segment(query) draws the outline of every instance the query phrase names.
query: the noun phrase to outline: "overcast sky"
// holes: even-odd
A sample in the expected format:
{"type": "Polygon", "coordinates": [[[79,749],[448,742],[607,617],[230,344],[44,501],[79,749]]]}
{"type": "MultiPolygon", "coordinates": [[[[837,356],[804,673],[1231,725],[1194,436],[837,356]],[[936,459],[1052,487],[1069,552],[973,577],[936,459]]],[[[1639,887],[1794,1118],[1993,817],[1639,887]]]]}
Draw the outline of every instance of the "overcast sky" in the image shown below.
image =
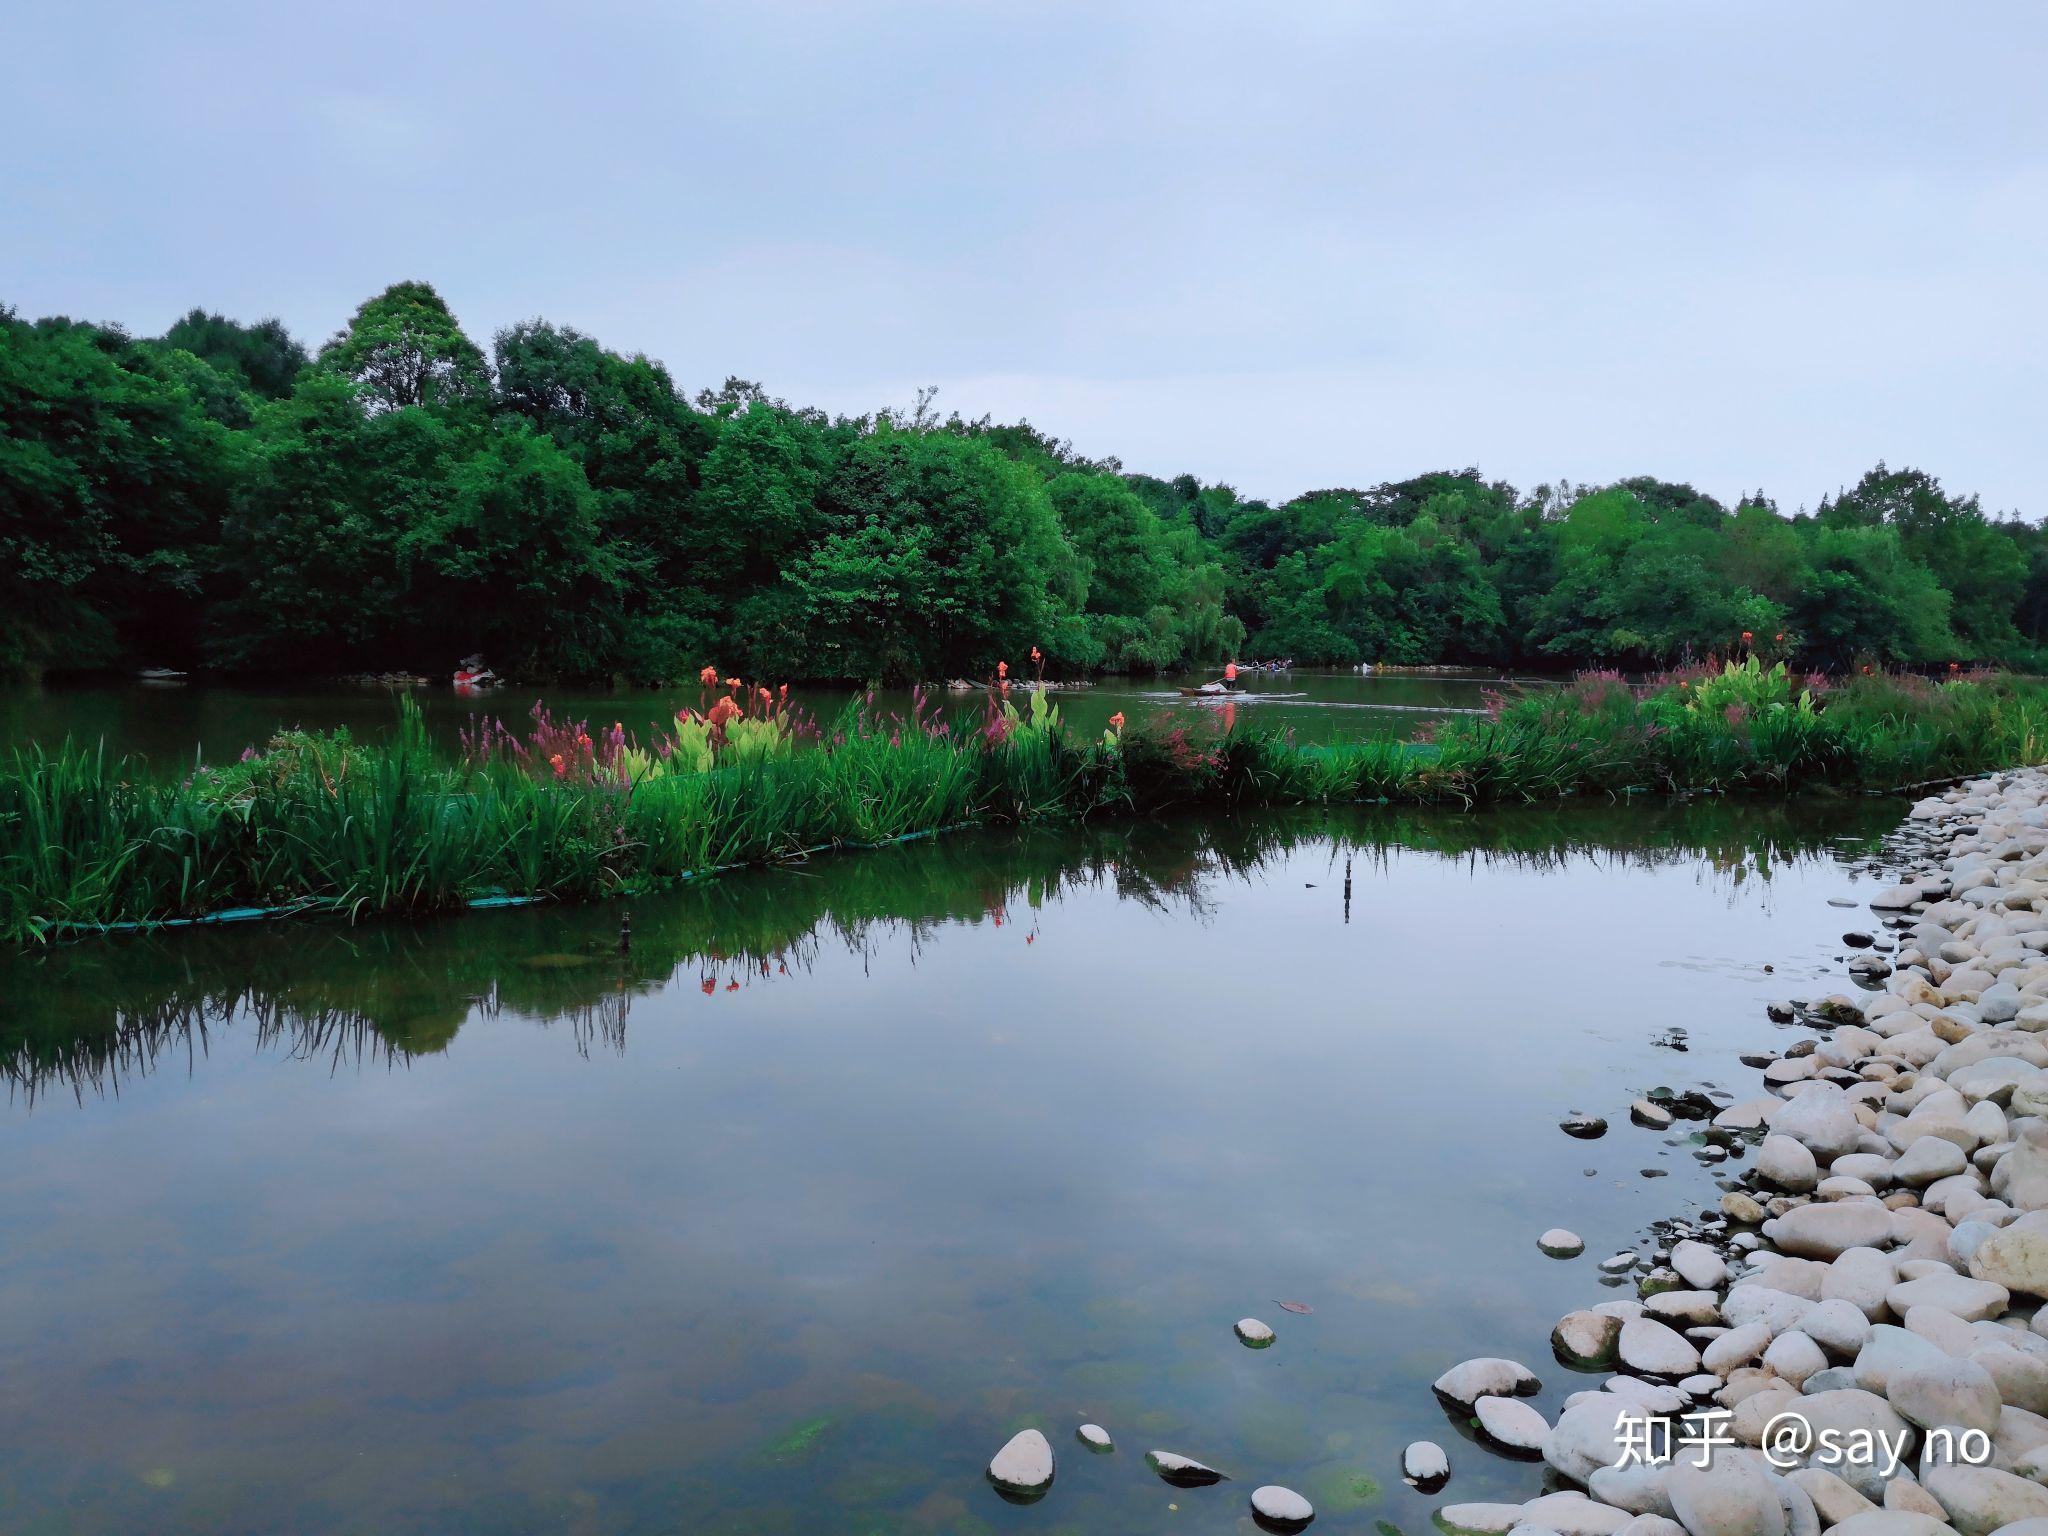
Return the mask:
{"type": "Polygon", "coordinates": [[[689,390],[737,372],[794,401],[862,412],[939,384],[941,407],[1031,421],[1137,470],[1195,473],[1268,498],[1470,464],[1520,484],[1652,472],[1731,497],[1761,485],[1790,511],[1886,460],[1920,465],[1998,509],[2047,512],[2043,366],[2048,353],[2048,6],[2020,3],[1350,3],[1289,5],[872,3],[93,4],[14,6],[0,48],[0,303],[157,330],[195,303],[249,320],[274,313],[316,345],[365,297],[398,278],[433,281],[475,337],[536,314],[662,359],[689,390]]]}

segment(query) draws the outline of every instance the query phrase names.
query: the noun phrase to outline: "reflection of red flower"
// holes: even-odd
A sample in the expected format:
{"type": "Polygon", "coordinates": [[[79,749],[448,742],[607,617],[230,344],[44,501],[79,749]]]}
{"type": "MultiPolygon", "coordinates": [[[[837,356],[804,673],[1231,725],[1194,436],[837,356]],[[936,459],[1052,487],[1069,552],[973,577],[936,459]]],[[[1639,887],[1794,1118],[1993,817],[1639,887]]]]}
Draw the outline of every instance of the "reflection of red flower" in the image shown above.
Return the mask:
{"type": "Polygon", "coordinates": [[[715,978],[707,976],[700,981],[701,991],[706,995],[714,995],[716,986],[715,978]]]}
{"type": "Polygon", "coordinates": [[[739,984],[736,979],[729,982],[726,988],[728,992],[734,991],[739,989],[739,984]]]}

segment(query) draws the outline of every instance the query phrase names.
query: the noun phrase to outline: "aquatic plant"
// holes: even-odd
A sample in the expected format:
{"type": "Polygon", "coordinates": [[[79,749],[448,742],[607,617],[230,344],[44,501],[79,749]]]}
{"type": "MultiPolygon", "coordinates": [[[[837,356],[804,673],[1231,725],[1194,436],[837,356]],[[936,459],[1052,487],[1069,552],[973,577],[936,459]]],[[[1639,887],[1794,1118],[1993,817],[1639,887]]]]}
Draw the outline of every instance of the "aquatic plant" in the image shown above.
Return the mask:
{"type": "Polygon", "coordinates": [[[1311,746],[1202,717],[1114,723],[1099,739],[1070,734],[1041,689],[1019,707],[999,667],[978,729],[956,732],[919,693],[909,714],[878,713],[869,694],[820,732],[779,691],[718,678],[672,728],[641,744],[622,729],[556,721],[538,704],[523,738],[494,721],[472,723],[455,758],[435,752],[410,705],[390,743],[366,746],[341,733],[283,732],[235,762],[169,778],[76,744],[18,749],[0,768],[0,940],[26,942],[103,928],[259,912],[414,913],[509,899],[594,900],[727,868],[885,842],[968,824],[1030,823],[1182,808],[1387,802],[1465,807],[1554,801],[1571,796],[1692,795],[1888,788],[2040,759],[2048,749],[2048,684],[1995,675],[1932,682],[1869,672],[1821,695],[1748,660],[1700,680],[1636,689],[1596,675],[1567,688],[1506,695],[1487,713],[1442,722],[1430,741],[1311,746]]]}

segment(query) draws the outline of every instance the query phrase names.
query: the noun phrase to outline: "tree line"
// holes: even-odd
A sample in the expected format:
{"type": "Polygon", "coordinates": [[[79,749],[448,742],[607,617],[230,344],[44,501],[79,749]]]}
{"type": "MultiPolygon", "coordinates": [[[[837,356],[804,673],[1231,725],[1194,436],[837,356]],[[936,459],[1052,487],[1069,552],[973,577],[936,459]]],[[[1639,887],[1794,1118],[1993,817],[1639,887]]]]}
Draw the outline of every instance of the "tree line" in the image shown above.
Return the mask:
{"type": "Polygon", "coordinates": [[[2035,524],[1992,515],[1919,470],[1877,467],[1814,510],[1785,516],[1761,491],[1731,508],[1689,486],[1641,476],[1604,486],[1515,488],[1469,469],[1267,503],[1185,475],[1167,481],[1087,457],[1028,425],[938,416],[926,391],[911,408],[849,418],[791,405],[738,378],[690,397],[661,364],[539,319],[499,331],[487,357],[428,283],[405,282],[366,301],[333,339],[311,353],[275,319],[248,325],[195,309],[158,337],[0,309],[0,674],[150,665],[257,674],[445,669],[471,651],[521,678],[680,682],[710,659],[759,677],[858,681],[980,677],[1040,646],[1054,672],[1154,671],[1242,656],[1334,663],[1651,666],[1738,643],[1825,668],[1995,660],[2033,667],[2048,633],[2048,540],[2035,524]]]}

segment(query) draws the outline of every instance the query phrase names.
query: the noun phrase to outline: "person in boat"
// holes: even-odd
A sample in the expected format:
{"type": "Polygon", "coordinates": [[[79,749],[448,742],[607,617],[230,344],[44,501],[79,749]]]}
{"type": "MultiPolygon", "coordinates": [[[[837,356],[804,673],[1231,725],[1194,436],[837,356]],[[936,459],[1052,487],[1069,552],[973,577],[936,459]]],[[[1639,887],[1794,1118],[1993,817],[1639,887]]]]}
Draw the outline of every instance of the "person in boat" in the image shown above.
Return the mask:
{"type": "Polygon", "coordinates": [[[1219,695],[1235,691],[1235,683],[1239,669],[1234,661],[1226,664],[1222,680],[1212,680],[1190,691],[1205,695],[1219,695]]]}

